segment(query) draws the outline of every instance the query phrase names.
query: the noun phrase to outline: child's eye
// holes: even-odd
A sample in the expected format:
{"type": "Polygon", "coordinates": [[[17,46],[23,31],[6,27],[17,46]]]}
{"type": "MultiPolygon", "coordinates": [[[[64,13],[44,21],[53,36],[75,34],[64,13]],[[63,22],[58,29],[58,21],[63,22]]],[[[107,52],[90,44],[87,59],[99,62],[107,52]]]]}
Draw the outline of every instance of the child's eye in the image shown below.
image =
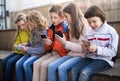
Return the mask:
{"type": "Polygon", "coordinates": [[[93,21],[93,23],[96,23],[98,21],[93,21]]]}
{"type": "Polygon", "coordinates": [[[22,24],[22,26],[25,26],[25,24],[22,24]]]}
{"type": "Polygon", "coordinates": [[[57,17],[54,17],[54,19],[57,19],[57,17]]]}

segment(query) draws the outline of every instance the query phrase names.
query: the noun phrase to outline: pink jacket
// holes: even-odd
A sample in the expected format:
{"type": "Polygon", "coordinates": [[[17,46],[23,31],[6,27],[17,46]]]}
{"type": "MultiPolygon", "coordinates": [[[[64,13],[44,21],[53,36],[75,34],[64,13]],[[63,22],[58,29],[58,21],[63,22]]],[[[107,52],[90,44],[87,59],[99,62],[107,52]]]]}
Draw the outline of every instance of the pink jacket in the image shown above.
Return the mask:
{"type": "MultiPolygon", "coordinates": [[[[85,54],[82,48],[81,44],[82,42],[80,41],[84,39],[85,41],[85,37],[84,36],[87,30],[91,28],[88,26],[89,25],[84,23],[85,29],[84,28],[84,33],[83,37],[82,34],[79,38],[79,39],[72,38],[71,34],[70,33],[71,33],[69,28],[69,32],[70,41],[66,41],[64,46],[65,46],[66,49],[70,50],[68,54],[68,55],[72,56],[76,56],[85,57],[85,54]]],[[[83,24],[80,24],[80,26],[83,26],[83,24]]],[[[80,28],[79,30],[81,30],[80,28]]]]}

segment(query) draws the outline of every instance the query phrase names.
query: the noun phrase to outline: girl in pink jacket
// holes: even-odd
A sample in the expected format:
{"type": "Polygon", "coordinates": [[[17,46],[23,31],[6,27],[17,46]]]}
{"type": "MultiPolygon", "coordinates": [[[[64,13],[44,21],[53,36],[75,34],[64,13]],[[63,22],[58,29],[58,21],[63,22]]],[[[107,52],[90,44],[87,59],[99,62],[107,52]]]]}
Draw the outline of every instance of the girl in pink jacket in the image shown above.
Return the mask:
{"type": "Polygon", "coordinates": [[[80,41],[84,39],[84,37],[85,33],[89,26],[88,26],[87,22],[78,6],[77,5],[76,3],[72,3],[68,4],[65,8],[64,6],[63,13],[66,21],[67,19],[69,26],[69,33],[70,41],[67,41],[60,37],[61,36],[55,35],[55,36],[57,40],[61,42],[61,43],[65,48],[65,49],[69,50],[69,51],[68,55],[60,58],[50,64],[49,63],[48,70],[48,81],[57,81],[57,74],[55,73],[58,73],[59,79],[59,81],[68,81],[67,71],[77,63],[78,63],[78,62],[80,59],[85,57],[85,53],[83,51],[81,44],[82,42],[80,41]],[[59,72],[56,72],[57,71],[59,72]]]}

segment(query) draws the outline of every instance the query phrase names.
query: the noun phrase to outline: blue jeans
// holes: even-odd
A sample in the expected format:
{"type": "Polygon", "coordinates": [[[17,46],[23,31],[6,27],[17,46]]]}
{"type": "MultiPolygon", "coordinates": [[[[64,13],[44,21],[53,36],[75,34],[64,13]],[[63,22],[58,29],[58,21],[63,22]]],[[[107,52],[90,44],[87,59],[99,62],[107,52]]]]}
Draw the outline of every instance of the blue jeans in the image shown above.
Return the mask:
{"type": "Polygon", "coordinates": [[[58,69],[59,65],[60,65],[67,60],[71,58],[71,56],[65,56],[63,57],[62,57],[56,60],[48,65],[48,81],[57,81],[57,79],[58,73],[57,75],[58,71],[57,73],[58,69]]]}
{"type": "Polygon", "coordinates": [[[18,81],[23,81],[23,71],[25,72],[26,81],[32,81],[32,77],[33,67],[32,69],[33,62],[39,58],[38,56],[34,56],[26,55],[22,57],[16,64],[16,74],[17,78],[16,76],[17,80],[18,81]],[[24,69],[25,70],[23,70],[23,69],[24,69]]]}
{"type": "Polygon", "coordinates": [[[112,67],[106,62],[106,61],[98,59],[97,59],[83,58],[85,59],[81,59],[79,63],[74,66],[71,71],[72,71],[72,75],[73,81],[91,81],[92,77],[97,73],[108,69],[112,67]]]}
{"type": "Polygon", "coordinates": [[[11,54],[4,59],[2,61],[2,65],[3,71],[2,69],[3,73],[2,81],[12,81],[12,74],[11,76],[12,72],[12,68],[13,69],[15,64],[17,60],[21,58],[23,55],[24,54],[19,54],[13,53],[11,54]]]}
{"type": "Polygon", "coordinates": [[[31,56],[29,55],[24,55],[22,58],[17,61],[16,66],[16,81],[23,81],[23,77],[24,73],[23,68],[23,63],[31,56]]]}
{"type": "Polygon", "coordinates": [[[68,71],[81,60],[81,57],[71,57],[71,58],[63,63],[58,67],[58,71],[59,81],[68,81],[68,71]]]}

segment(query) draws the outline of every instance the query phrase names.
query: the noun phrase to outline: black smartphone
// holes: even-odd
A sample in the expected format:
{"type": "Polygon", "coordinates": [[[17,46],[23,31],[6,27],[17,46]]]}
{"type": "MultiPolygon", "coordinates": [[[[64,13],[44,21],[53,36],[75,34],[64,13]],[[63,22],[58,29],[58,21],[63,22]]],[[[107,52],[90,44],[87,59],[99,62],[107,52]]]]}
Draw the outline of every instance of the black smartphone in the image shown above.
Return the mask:
{"type": "Polygon", "coordinates": [[[41,38],[47,38],[46,35],[41,35],[41,38]]]}
{"type": "Polygon", "coordinates": [[[61,37],[63,37],[63,35],[61,31],[58,31],[55,33],[61,37]]]}

